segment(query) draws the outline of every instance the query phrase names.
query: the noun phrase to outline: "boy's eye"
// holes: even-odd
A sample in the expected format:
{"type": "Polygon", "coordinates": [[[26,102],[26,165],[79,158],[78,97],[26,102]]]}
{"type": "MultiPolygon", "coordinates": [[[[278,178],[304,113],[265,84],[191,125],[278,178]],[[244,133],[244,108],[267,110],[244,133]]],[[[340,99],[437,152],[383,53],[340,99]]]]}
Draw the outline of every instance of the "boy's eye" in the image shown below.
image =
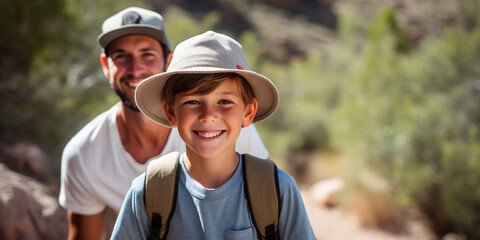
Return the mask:
{"type": "Polygon", "coordinates": [[[183,104],[200,104],[200,102],[196,100],[189,100],[191,101],[187,101],[183,104]]]}
{"type": "Polygon", "coordinates": [[[219,104],[228,104],[232,103],[232,101],[224,99],[222,100],[221,101],[220,99],[219,104]]]}

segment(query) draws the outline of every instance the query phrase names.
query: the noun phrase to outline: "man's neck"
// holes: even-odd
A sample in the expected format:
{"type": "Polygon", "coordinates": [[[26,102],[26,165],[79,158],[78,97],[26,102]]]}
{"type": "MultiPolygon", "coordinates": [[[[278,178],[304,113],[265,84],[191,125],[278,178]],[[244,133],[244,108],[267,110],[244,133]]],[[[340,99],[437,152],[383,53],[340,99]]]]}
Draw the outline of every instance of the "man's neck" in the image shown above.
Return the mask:
{"type": "Polygon", "coordinates": [[[122,144],[126,151],[130,153],[135,160],[140,163],[144,163],[151,158],[160,154],[164,147],[168,138],[170,132],[170,128],[165,127],[152,121],[140,112],[135,111],[121,105],[120,109],[117,114],[117,126],[120,136],[122,144]]]}

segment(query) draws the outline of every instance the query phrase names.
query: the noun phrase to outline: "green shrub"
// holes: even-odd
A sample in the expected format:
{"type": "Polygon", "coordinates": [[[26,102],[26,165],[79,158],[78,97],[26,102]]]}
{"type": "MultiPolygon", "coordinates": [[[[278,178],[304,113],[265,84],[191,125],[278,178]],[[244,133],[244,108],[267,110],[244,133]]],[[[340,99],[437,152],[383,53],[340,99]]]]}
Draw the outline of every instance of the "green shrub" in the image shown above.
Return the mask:
{"type": "Polygon", "coordinates": [[[416,50],[412,50],[402,42],[402,31],[392,21],[392,12],[388,10],[379,15],[378,19],[371,25],[369,39],[365,44],[357,61],[356,68],[349,71],[350,81],[345,82],[339,107],[334,110],[334,117],[329,129],[335,146],[342,151],[353,153],[359,157],[349,164],[357,167],[358,171],[372,168],[390,182],[395,189],[395,201],[402,206],[414,206],[420,209],[428,218],[435,233],[441,236],[450,232],[462,233],[470,239],[480,239],[480,234],[477,228],[480,223],[480,198],[478,186],[480,182],[479,133],[480,115],[478,109],[480,102],[477,79],[480,75],[480,31],[465,31],[458,27],[447,28],[440,38],[425,40],[416,50]]]}

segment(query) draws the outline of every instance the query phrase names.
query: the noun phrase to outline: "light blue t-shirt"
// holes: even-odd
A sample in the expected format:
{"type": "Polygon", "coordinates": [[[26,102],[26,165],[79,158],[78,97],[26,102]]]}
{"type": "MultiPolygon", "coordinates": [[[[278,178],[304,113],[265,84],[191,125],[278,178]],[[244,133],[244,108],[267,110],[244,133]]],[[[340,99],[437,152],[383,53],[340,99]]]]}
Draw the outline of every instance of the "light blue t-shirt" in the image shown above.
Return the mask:
{"type": "MultiPolygon", "coordinates": [[[[176,210],[171,221],[167,239],[203,239],[207,240],[222,239],[257,239],[257,234],[252,222],[244,192],[242,170],[242,166],[240,162],[232,177],[220,187],[213,189],[204,188],[195,183],[188,174],[183,163],[184,153],[179,162],[181,167],[176,210]]],[[[279,221],[279,231],[280,239],[300,239],[304,240],[316,239],[307,216],[302,199],[295,181],[290,175],[279,168],[278,171],[282,209],[279,221]]],[[[113,231],[111,239],[147,239],[150,228],[150,223],[144,205],[144,187],[145,173],[134,179],[123,204],[113,231]]]]}

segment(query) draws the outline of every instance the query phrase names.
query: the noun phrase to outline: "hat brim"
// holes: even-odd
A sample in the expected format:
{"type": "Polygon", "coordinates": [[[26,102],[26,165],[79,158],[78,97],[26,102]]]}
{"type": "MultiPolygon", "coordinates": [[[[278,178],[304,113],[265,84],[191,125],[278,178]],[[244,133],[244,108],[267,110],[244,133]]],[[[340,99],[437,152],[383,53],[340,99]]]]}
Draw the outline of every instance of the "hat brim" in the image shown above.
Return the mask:
{"type": "Polygon", "coordinates": [[[236,73],[245,78],[250,85],[258,102],[258,109],[253,121],[256,122],[265,119],[274,113],[278,105],[279,101],[278,91],[273,83],[266,77],[258,73],[246,70],[225,69],[202,67],[197,68],[199,69],[191,68],[187,70],[183,70],[161,73],[150,77],[141,82],[137,87],[135,93],[135,100],[138,107],[143,114],[154,121],[168,127],[171,127],[162,106],[161,94],[163,93],[163,88],[170,76],[178,74],[194,74],[217,73],[236,73]]]}
{"type": "Polygon", "coordinates": [[[134,25],[126,25],[119,28],[115,30],[99,35],[98,41],[102,48],[107,48],[110,43],[119,38],[128,35],[145,35],[153,38],[158,40],[162,44],[166,45],[168,50],[171,51],[171,47],[169,42],[164,35],[162,29],[156,28],[149,25],[136,24],[134,25]]]}

